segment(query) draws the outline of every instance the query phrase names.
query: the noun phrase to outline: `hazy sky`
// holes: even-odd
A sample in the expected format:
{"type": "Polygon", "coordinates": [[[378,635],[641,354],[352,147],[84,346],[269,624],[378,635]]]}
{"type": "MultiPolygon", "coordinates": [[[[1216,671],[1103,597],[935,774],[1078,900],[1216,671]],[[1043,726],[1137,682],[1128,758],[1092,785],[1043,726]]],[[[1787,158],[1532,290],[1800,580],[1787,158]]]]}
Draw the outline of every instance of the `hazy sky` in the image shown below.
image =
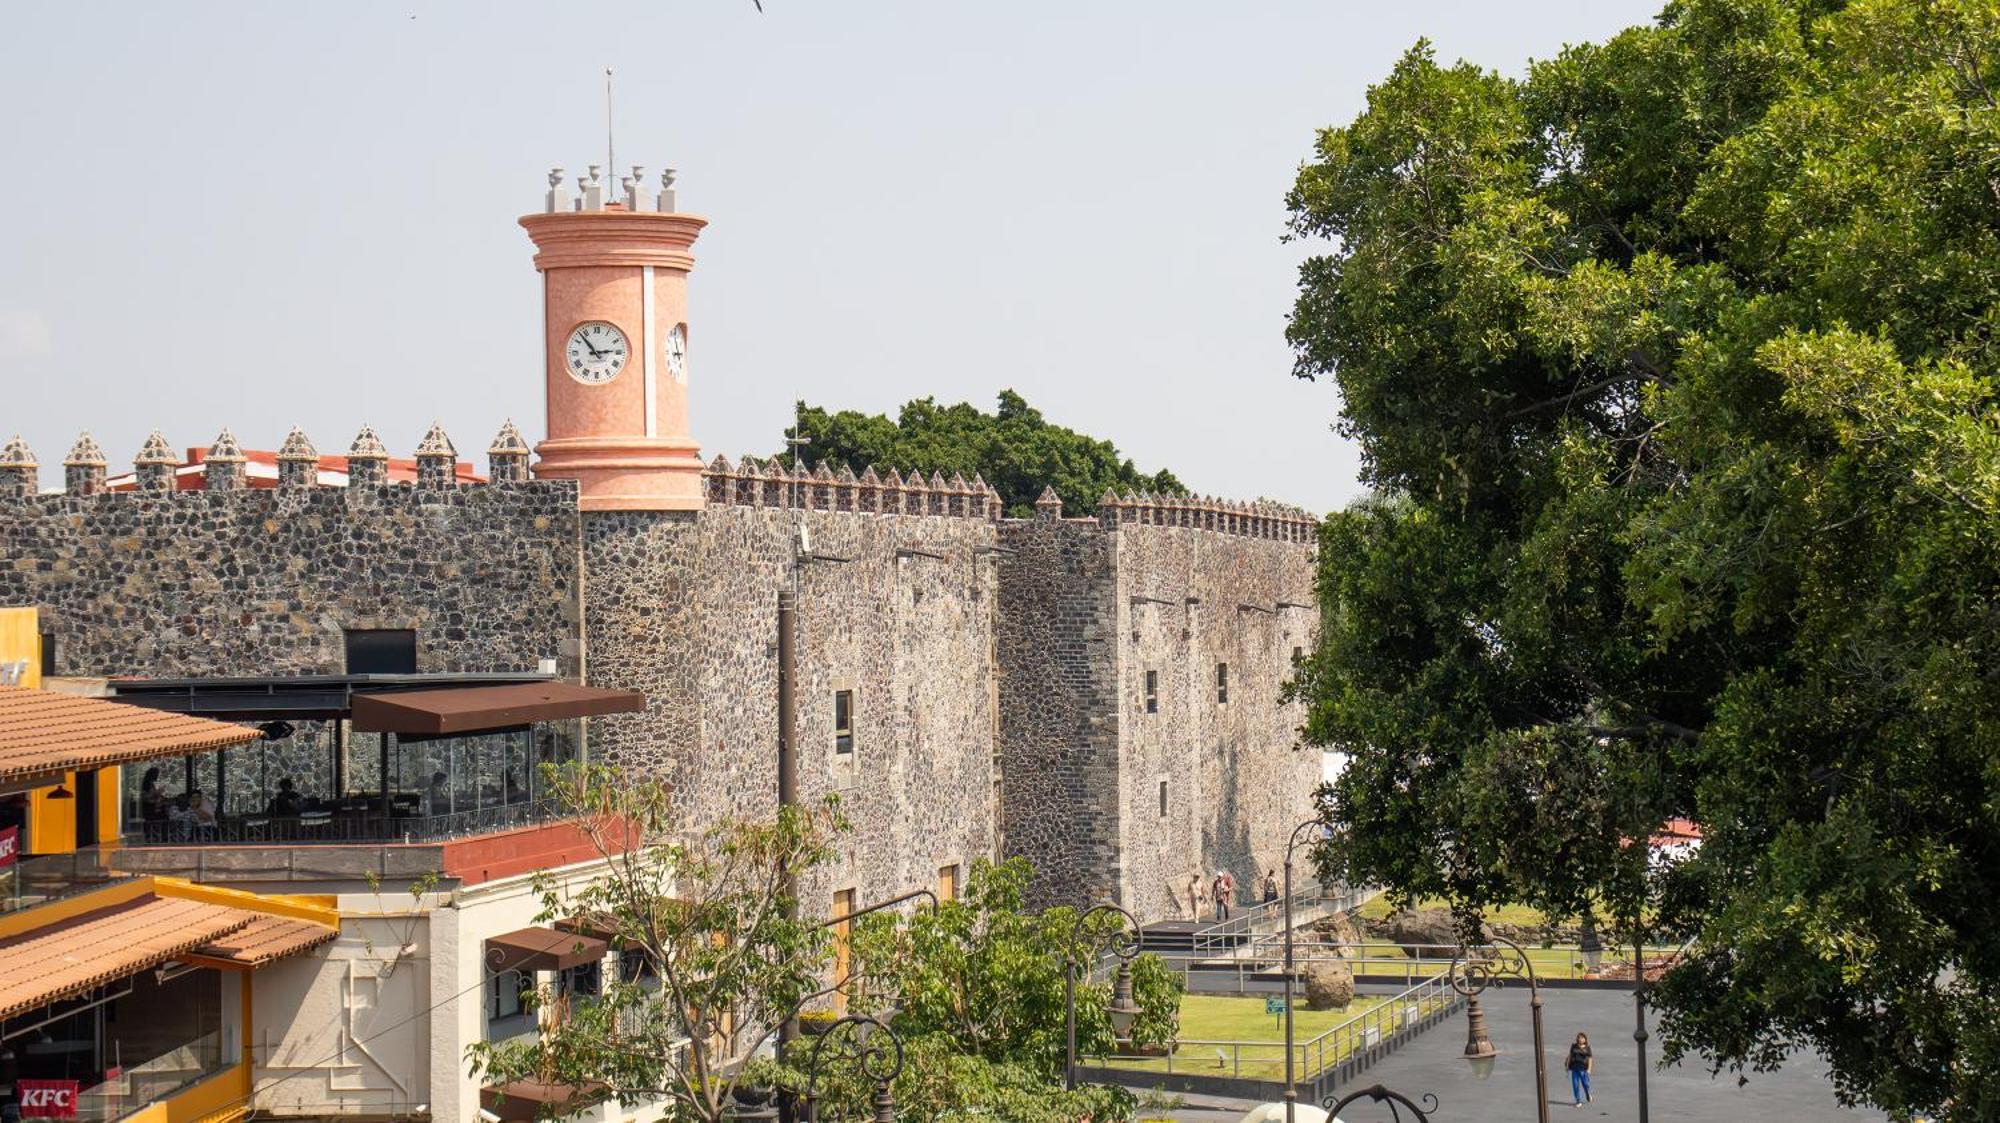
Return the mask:
{"type": "Polygon", "coordinates": [[[1303,246],[1283,244],[1283,196],[1318,127],[1351,120],[1367,91],[1416,38],[1502,72],[1652,16],[1660,0],[1187,1],[764,0],[656,0],[652,3],[47,3],[9,5],[0,37],[0,430],[26,435],[51,486],[78,430],[91,429],[118,469],[157,426],[175,448],[208,444],[226,423],[247,447],[272,448],[299,423],[326,453],[341,453],[366,421],[402,456],[437,418],[473,460],[509,415],[533,441],[542,435],[538,279],[518,216],[539,208],[547,168],[604,161],[603,68],[616,69],[618,162],[680,168],[681,208],[709,217],[690,287],[692,432],[708,454],[773,451],[794,399],[878,412],[920,395],[990,405],[1009,386],[1054,420],[1113,440],[1146,471],[1168,466],[1196,491],[1333,508],[1357,493],[1355,451],[1333,433],[1335,391],[1292,378],[1283,331],[1303,246]]]}

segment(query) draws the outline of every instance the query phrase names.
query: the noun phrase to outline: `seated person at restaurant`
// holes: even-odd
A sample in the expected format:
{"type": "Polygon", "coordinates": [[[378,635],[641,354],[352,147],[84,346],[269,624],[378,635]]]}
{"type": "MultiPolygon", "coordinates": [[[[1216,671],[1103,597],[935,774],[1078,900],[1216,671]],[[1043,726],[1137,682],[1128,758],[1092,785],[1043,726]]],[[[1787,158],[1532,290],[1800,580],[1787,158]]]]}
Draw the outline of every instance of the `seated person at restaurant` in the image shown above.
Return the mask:
{"type": "Polygon", "coordinates": [[[160,770],[157,765],[147,768],[143,778],[139,799],[141,819],[147,822],[166,822],[169,817],[169,798],[160,782],[160,770]]]}
{"type": "Polygon", "coordinates": [[[213,801],[199,789],[191,789],[189,793],[189,810],[193,826],[198,837],[214,838],[218,824],[217,809],[213,801]]]}
{"type": "Polygon", "coordinates": [[[306,808],[306,799],[296,791],[294,781],[287,776],[279,781],[279,792],[269,801],[268,812],[273,815],[284,816],[299,816],[306,808]]]}
{"type": "Polygon", "coordinates": [[[435,817],[451,813],[450,796],[447,786],[447,774],[441,770],[433,773],[426,795],[427,814],[435,817]]]}

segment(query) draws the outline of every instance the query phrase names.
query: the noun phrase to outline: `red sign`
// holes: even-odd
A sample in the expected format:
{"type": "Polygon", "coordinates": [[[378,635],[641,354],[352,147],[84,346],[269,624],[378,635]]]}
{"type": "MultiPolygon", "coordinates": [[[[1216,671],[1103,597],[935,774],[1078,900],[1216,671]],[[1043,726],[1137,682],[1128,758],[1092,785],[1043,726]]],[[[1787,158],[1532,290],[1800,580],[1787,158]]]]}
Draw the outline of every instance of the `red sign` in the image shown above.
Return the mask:
{"type": "Polygon", "coordinates": [[[53,1080],[21,1079],[16,1082],[22,1118],[76,1118],[77,1105],[80,1083],[75,1080],[53,1080]]]}
{"type": "Polygon", "coordinates": [[[0,870],[15,865],[18,855],[18,828],[14,827],[0,829],[0,870]]]}

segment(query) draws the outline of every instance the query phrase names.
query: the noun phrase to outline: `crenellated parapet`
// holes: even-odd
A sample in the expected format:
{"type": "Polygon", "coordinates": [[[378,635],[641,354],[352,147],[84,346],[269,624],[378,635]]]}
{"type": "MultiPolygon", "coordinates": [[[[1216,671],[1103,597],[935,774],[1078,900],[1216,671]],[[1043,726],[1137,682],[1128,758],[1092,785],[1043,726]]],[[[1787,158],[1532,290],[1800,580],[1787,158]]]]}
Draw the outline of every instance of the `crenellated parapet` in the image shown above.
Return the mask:
{"type": "Polygon", "coordinates": [[[998,521],[1002,509],[998,493],[978,474],[969,482],[957,473],[948,480],[936,471],[928,478],[913,472],[907,479],[895,468],[882,475],[871,466],[858,475],[848,465],[836,470],[826,464],[793,472],[783,462],[746,456],[738,465],[719,455],[704,469],[704,497],[709,505],[760,507],[854,513],[925,515],[998,521]]]}
{"type": "Polygon", "coordinates": [[[1131,526],[1185,527],[1244,537],[1310,544],[1316,540],[1318,520],[1302,509],[1267,501],[1234,501],[1202,496],[1179,496],[1129,492],[1122,495],[1108,489],[1099,502],[1097,520],[1105,530],[1131,526]]]}
{"type": "MultiPolygon", "coordinates": [[[[72,496],[163,495],[183,491],[227,492],[276,490],[282,492],[345,487],[359,493],[392,486],[438,491],[479,484],[514,485],[531,483],[528,445],[510,420],[488,448],[489,476],[485,482],[469,475],[458,461],[455,445],[440,424],[431,426],[409,460],[396,460],[371,427],[363,426],[343,456],[322,456],[305,430],[294,426],[275,452],[247,452],[227,427],[207,447],[192,450],[185,460],[159,431],[152,432],[131,460],[132,472],[117,477],[109,476],[109,459],[89,432],[81,435],[63,460],[63,494],[72,496]]],[[[32,500],[38,493],[38,462],[24,441],[17,437],[0,446],[0,499],[32,500]]]]}
{"type": "MultiPolygon", "coordinates": [[[[1004,517],[1000,494],[979,475],[969,482],[956,474],[948,480],[940,473],[904,475],[893,467],[884,475],[871,466],[858,475],[845,464],[836,471],[824,463],[795,473],[781,461],[748,455],[736,464],[719,455],[704,469],[704,494],[707,504],[880,514],[934,515],[998,521],[1004,517]]],[[[1311,544],[1316,538],[1317,520],[1303,509],[1265,501],[1231,501],[1209,497],[1107,492],[1100,501],[1095,522],[1106,531],[1128,526],[1184,527],[1243,537],[1311,544]]],[[[1063,520],[1063,504],[1050,486],[1034,504],[1037,520],[1063,520]]]]}

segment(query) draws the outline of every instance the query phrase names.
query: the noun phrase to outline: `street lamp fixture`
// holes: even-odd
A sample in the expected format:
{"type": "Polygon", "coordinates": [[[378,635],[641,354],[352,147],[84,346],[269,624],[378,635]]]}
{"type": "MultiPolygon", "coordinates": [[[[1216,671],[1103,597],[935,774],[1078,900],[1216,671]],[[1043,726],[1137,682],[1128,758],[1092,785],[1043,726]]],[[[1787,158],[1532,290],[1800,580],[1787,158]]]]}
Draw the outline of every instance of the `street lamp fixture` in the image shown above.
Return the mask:
{"type": "Polygon", "coordinates": [[[1129,960],[1121,958],[1116,970],[1113,993],[1107,1011],[1115,1039],[1121,1051],[1129,1051],[1132,1039],[1131,1030],[1141,1009],[1133,998],[1132,964],[1129,960]]]}
{"type": "Polygon", "coordinates": [[[891,1086],[904,1067],[904,1052],[899,1036],[886,1024],[868,1015],[848,1015],[834,1022],[815,1040],[808,1062],[808,1080],[804,1103],[805,1123],[818,1123],[819,1078],[823,1065],[849,1065],[876,1084],[872,1103],[874,1123],[895,1123],[895,1103],[891,1086]],[[833,1046],[832,1054],[822,1057],[830,1042],[833,1046]]]}
{"type": "Polygon", "coordinates": [[[1594,974],[1600,968],[1604,954],[1604,946],[1597,931],[1593,914],[1586,911],[1582,919],[1579,937],[1579,950],[1587,972],[1594,974]]]}
{"type": "Polygon", "coordinates": [[[1497,1053],[1487,1035],[1484,1015],[1477,996],[1504,975],[1525,977],[1530,989],[1536,1078],[1537,1116],[1539,1123],[1548,1123],[1548,1098],[1542,998],[1538,979],[1527,953],[1518,943],[1495,936],[1493,946],[1474,948],[1461,947],[1451,963],[1450,980],[1453,989],[1470,999],[1468,1014],[1468,1039],[1464,1055],[1472,1062],[1475,1078],[1484,1079],[1490,1074],[1497,1053]]]}
{"type": "Polygon", "coordinates": [[[1481,1081],[1494,1074],[1494,1059],[1500,1055],[1500,1049],[1494,1049],[1494,1040],[1486,1034],[1486,1011],[1480,1008],[1480,997],[1471,994],[1466,1002],[1466,1061],[1472,1061],[1472,1080],[1481,1081]]]}
{"type": "Polygon", "coordinates": [[[1435,1094],[1427,1093],[1422,1097],[1422,1105],[1399,1092],[1379,1084],[1352,1092],[1337,1100],[1331,1094],[1321,1101],[1330,1121],[1337,1119],[1341,1110],[1349,1105],[1365,1098],[1377,1103],[1387,1103],[1392,1117],[1398,1123],[1403,1123],[1402,1108],[1408,1107],[1414,1118],[1414,1123],[1430,1123],[1430,1113],[1437,1110],[1439,1102],[1435,1094]]]}
{"type": "Polygon", "coordinates": [[[1108,902],[1095,905],[1079,914],[1071,928],[1064,967],[1066,1023],[1064,1080],[1066,1090],[1074,1090],[1077,1084],[1076,1035],[1076,988],[1079,976],[1096,963],[1096,947],[1087,960],[1079,945],[1093,917],[1103,914],[1116,914],[1122,921],[1119,930],[1109,938],[1108,949],[1120,960],[1114,986],[1113,997],[1108,1010],[1114,1033],[1122,1046],[1129,1044],[1131,1027],[1140,1009],[1132,997],[1131,961],[1138,955],[1140,926],[1133,914],[1118,905],[1108,902]]]}
{"type": "Polygon", "coordinates": [[[1301,833],[1310,829],[1318,829],[1324,834],[1324,826],[1316,819],[1309,819],[1295,826],[1288,841],[1283,868],[1283,938],[1284,954],[1283,969],[1284,991],[1285,1063],[1284,1095],[1285,1123],[1294,1123],[1297,1094],[1295,1071],[1294,1016],[1295,961],[1294,956],[1293,880],[1294,851],[1300,840],[1301,833]]]}

